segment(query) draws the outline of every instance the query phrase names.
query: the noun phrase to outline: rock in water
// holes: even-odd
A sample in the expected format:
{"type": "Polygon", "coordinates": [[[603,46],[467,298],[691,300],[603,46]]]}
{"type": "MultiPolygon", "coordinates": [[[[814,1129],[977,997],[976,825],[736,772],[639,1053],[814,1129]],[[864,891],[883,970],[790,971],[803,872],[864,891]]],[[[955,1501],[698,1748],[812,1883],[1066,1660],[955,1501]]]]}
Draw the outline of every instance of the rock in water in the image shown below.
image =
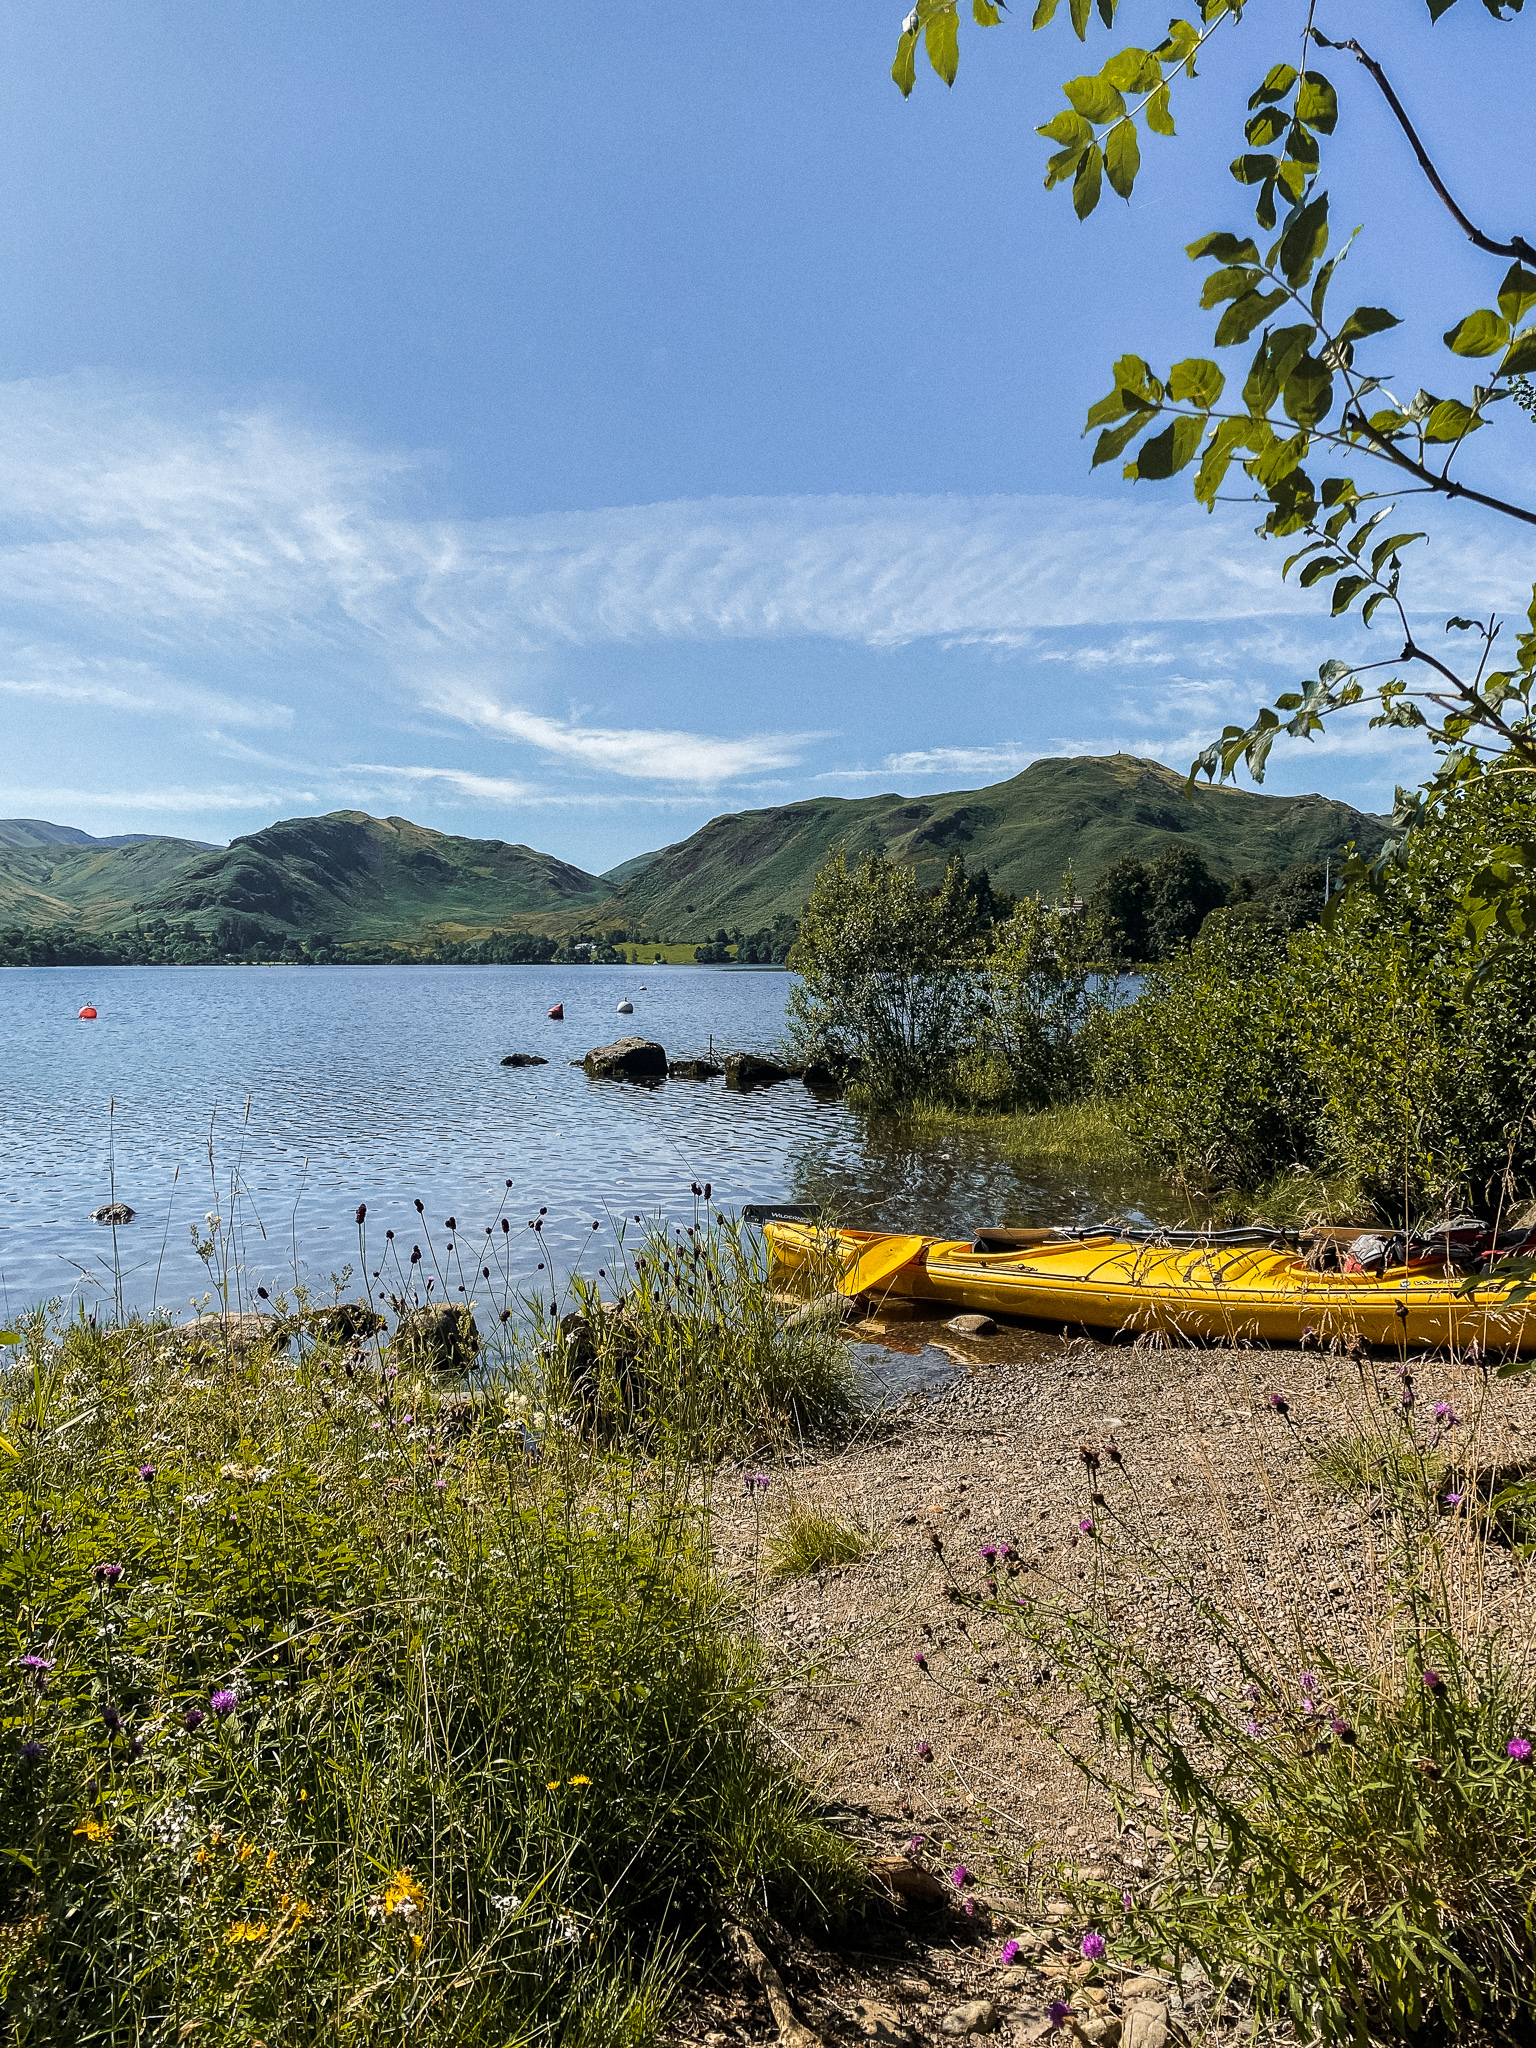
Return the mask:
{"type": "Polygon", "coordinates": [[[950,1319],[945,1326],[958,1335],[977,1336],[989,1336],[997,1333],[997,1324],[991,1317],[980,1313],[962,1313],[950,1319]]]}
{"type": "Polygon", "coordinates": [[[759,1086],[771,1085],[796,1078],[796,1071],[764,1058],[748,1054],[735,1054],[726,1059],[725,1070],[727,1087],[744,1090],[759,1086]]]}
{"type": "Polygon", "coordinates": [[[352,1301],[324,1306],[310,1311],[305,1319],[314,1333],[345,1343],[362,1342],[385,1328],[385,1318],[366,1301],[352,1301]]]}
{"type": "Polygon", "coordinates": [[[126,1203],[117,1202],[101,1205],[91,1213],[91,1220],[103,1225],[127,1225],[135,1219],[136,1211],[126,1203]]]}
{"type": "Polygon", "coordinates": [[[720,1066],[705,1059],[689,1059],[670,1062],[667,1070],[669,1078],[704,1081],[720,1076],[723,1070],[720,1066]]]}
{"type": "Polygon", "coordinates": [[[407,1355],[411,1362],[448,1376],[463,1376],[471,1370],[481,1344],[472,1306],[438,1301],[409,1308],[400,1317],[394,1337],[394,1349],[407,1355]]]}
{"type": "Polygon", "coordinates": [[[667,1057],[663,1045],[635,1036],[620,1039],[609,1045],[590,1050],[581,1064],[590,1077],[631,1080],[664,1078],[668,1070],[667,1057]]]}
{"type": "Polygon", "coordinates": [[[260,1312],[230,1313],[208,1312],[179,1325],[165,1334],[164,1342],[172,1349],[185,1348],[243,1354],[269,1341],[276,1350],[286,1349],[288,1336],[277,1314],[260,1312]]]}
{"type": "Polygon", "coordinates": [[[549,1063],[547,1059],[538,1055],[527,1053],[514,1053],[502,1057],[500,1065],[504,1067],[520,1068],[541,1066],[549,1063]]]}

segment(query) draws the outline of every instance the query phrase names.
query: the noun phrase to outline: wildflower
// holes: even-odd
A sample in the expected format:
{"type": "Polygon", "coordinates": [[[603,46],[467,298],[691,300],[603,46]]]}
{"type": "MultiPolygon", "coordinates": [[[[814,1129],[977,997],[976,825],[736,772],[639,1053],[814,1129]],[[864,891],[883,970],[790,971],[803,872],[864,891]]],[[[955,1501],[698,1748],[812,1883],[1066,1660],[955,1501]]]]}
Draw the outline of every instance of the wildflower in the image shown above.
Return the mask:
{"type": "Polygon", "coordinates": [[[1251,1738],[1258,1739],[1262,1734],[1262,1729],[1260,1724],[1256,1719],[1250,1718],[1244,1722],[1245,1731],[1251,1738]]]}
{"type": "Polygon", "coordinates": [[[1453,1509],[1462,1503],[1464,1496],[1462,1492],[1452,1490],[1445,1495],[1445,1504],[1453,1509]]]}
{"type": "Polygon", "coordinates": [[[386,1918],[393,1916],[408,1920],[422,1912],[426,1904],[426,1893],[408,1869],[401,1868],[394,1873],[385,1891],[383,1901],[383,1913],[386,1918]]]}
{"type": "Polygon", "coordinates": [[[1282,1417],[1289,1416],[1289,1404],[1285,1397],[1277,1392],[1272,1392],[1268,1397],[1268,1404],[1275,1413],[1282,1417]]]}
{"type": "Polygon", "coordinates": [[[561,1781],[555,1780],[546,1782],[546,1790],[552,1792],[562,1789],[561,1781]]]}
{"type": "Polygon", "coordinates": [[[1014,1965],[1022,1951],[1020,1943],[1015,1940],[1010,1940],[1003,1945],[1000,1957],[1000,1961],[1004,1967],[1010,1967],[1014,1965]]]}
{"type": "Polygon", "coordinates": [[[967,1916],[974,1916],[976,1909],[976,1902],[973,1898],[968,1898],[963,1901],[963,1910],[967,1916]]]}
{"type": "Polygon", "coordinates": [[[120,1731],[122,1725],[120,1711],[113,1705],[109,1703],[102,1706],[102,1719],[110,1740],[120,1731]]]}
{"type": "Polygon", "coordinates": [[[1115,1466],[1119,1467],[1123,1465],[1123,1453],[1112,1439],[1104,1446],[1104,1453],[1115,1466]]]}
{"type": "Polygon", "coordinates": [[[995,1563],[998,1553],[996,1546],[987,1545],[981,1548],[980,1555],[983,1561],[989,1566],[995,1563]]]}
{"type": "Polygon", "coordinates": [[[1351,1725],[1346,1721],[1340,1718],[1335,1718],[1330,1721],[1330,1730],[1339,1741],[1347,1746],[1355,1744],[1356,1735],[1351,1725]]]}
{"type": "Polygon", "coordinates": [[[1078,1528],[1081,1533],[1088,1536],[1093,1536],[1095,1529],[1094,1521],[1089,1517],[1082,1517],[1078,1524],[1078,1528]]]}
{"type": "Polygon", "coordinates": [[[1405,1382],[1401,1394],[1401,1402],[1406,1411],[1415,1405],[1416,1395],[1411,1382],[1405,1382]]]}
{"type": "Polygon", "coordinates": [[[1129,1891],[1122,1894],[1122,1904],[1124,1909],[1128,1912],[1133,1910],[1134,1903],[1132,1895],[1129,1891]]]}
{"type": "Polygon", "coordinates": [[[1442,1402],[1436,1404],[1434,1411],[1434,1419],[1438,1427],[1451,1429],[1459,1426],[1460,1419],[1448,1403],[1442,1402]]]}
{"type": "Polygon", "coordinates": [[[582,1787],[589,1786],[592,1781],[589,1776],[581,1775],[575,1775],[568,1780],[568,1784],[573,1787],[582,1787]]]}
{"type": "MultiPolygon", "coordinates": [[[[21,1744],[19,1754],[22,1760],[31,1763],[41,1762],[46,1754],[43,1744],[35,1740],[29,1740],[21,1744]]],[[[1510,1752],[1513,1756],[1515,1745],[1512,1744],[1510,1752]]],[[[1529,1753],[1529,1745],[1525,1745],[1527,1756],[1529,1753]]]]}
{"type": "Polygon", "coordinates": [[[1100,1962],[1106,1954],[1106,1945],[1102,1936],[1095,1931],[1089,1931],[1083,1938],[1080,1945],[1082,1954],[1087,1961],[1100,1962]]]}
{"type": "Polygon", "coordinates": [[[1426,1669],[1422,1675],[1422,1682],[1425,1688],[1433,1695],[1438,1696],[1444,1689],[1444,1679],[1438,1671],[1433,1669],[1426,1669]]]}
{"type": "Polygon", "coordinates": [[[195,1732],[202,1724],[205,1718],[204,1713],[196,1707],[189,1707],[184,1713],[182,1719],[184,1730],[190,1734],[195,1732]]]}
{"type": "Polygon", "coordinates": [[[921,1740],[916,1749],[916,1754],[920,1760],[928,1760],[932,1754],[931,1746],[927,1740],[921,1740]]]}
{"type": "Polygon", "coordinates": [[[114,1585],[123,1576],[123,1567],[119,1564],[111,1562],[100,1562],[92,1567],[92,1576],[99,1583],[105,1585],[114,1585]]]}
{"type": "Polygon", "coordinates": [[[1060,2032],[1065,2026],[1067,2021],[1072,2017],[1073,2009],[1068,2003],[1059,1999],[1051,2000],[1047,2010],[1051,2033],[1060,2032]]]}
{"type": "Polygon", "coordinates": [[[1524,1764],[1529,1762],[1532,1756],[1532,1744],[1524,1738],[1514,1737],[1507,1745],[1507,1755],[1517,1763],[1524,1764]]]}
{"type": "Polygon", "coordinates": [[[83,1837],[92,1842],[102,1839],[109,1832],[95,1817],[88,1815],[73,1831],[74,1835],[83,1837]]]}
{"type": "Polygon", "coordinates": [[[1320,1683],[1316,1674],[1310,1671],[1304,1671],[1300,1677],[1300,1685],[1303,1693],[1309,1695],[1316,1695],[1320,1690],[1320,1683]]]}
{"type": "Polygon", "coordinates": [[[914,1835],[909,1839],[908,1848],[909,1855],[916,1855],[920,1853],[926,1842],[926,1835],[914,1835]]]}
{"type": "Polygon", "coordinates": [[[357,1207],[355,1213],[355,1223],[360,1227],[364,1223],[367,1212],[366,1204],[360,1203],[357,1207]]]}
{"type": "Polygon", "coordinates": [[[139,1475],[142,1481],[147,1484],[153,1484],[157,1474],[157,1468],[152,1464],[145,1464],[139,1468],[139,1475]]]}
{"type": "Polygon", "coordinates": [[[512,1893],[501,1895],[492,1895],[489,1900],[492,1910],[500,1914],[506,1914],[518,1911],[521,1907],[523,1902],[520,1896],[512,1893]]]}
{"type": "Polygon", "coordinates": [[[951,1881],[957,1889],[962,1889],[974,1881],[971,1874],[963,1863],[957,1864],[951,1873],[951,1881]]]}
{"type": "Polygon", "coordinates": [[[1100,1461],[1098,1453],[1090,1446],[1080,1446],[1079,1454],[1082,1461],[1090,1474],[1097,1471],[1100,1461]]]}
{"type": "Polygon", "coordinates": [[[913,1659],[915,1666],[921,1670],[926,1671],[928,1667],[925,1653],[919,1650],[913,1652],[913,1659]]]}
{"type": "Polygon", "coordinates": [[[217,1716],[226,1716],[234,1711],[238,1705],[237,1694],[224,1688],[211,1692],[209,1703],[210,1708],[217,1716]]]}
{"type": "Polygon", "coordinates": [[[48,1674],[54,1667],[54,1660],[38,1653],[26,1653],[19,1660],[20,1668],[27,1673],[34,1687],[39,1690],[45,1688],[48,1681],[48,1674]]]}
{"type": "Polygon", "coordinates": [[[232,1924],[226,1934],[226,1942],[230,1945],[246,1942],[254,1942],[267,1939],[270,1933],[270,1928],[266,1922],[237,1921],[232,1924]]]}

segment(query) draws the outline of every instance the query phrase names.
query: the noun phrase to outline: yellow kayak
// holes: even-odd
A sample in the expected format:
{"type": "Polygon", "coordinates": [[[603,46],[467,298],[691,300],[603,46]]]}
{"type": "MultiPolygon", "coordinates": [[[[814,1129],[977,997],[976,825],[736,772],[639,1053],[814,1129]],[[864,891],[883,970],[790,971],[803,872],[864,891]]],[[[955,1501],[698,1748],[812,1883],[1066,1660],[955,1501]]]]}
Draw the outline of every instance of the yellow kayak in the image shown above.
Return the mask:
{"type": "Polygon", "coordinates": [[[1458,1274],[1392,1266],[1379,1274],[1314,1271],[1297,1252],[1262,1244],[1162,1248],[1103,1234],[1047,1240],[1018,1250],[976,1252],[970,1239],[900,1238],[884,1233],[826,1229],[805,1222],[773,1221],[764,1225],[774,1273],[826,1286],[880,1267],[875,1255],[883,1245],[913,1247],[906,1259],[882,1275],[873,1293],[929,1301],[954,1309],[1188,1337],[1298,1341],[1306,1334],[1319,1341],[1355,1337],[1376,1345],[1452,1346],[1508,1354],[1536,1350],[1536,1302],[1508,1302],[1512,1282],[1488,1281],[1467,1294],[1458,1274]]]}

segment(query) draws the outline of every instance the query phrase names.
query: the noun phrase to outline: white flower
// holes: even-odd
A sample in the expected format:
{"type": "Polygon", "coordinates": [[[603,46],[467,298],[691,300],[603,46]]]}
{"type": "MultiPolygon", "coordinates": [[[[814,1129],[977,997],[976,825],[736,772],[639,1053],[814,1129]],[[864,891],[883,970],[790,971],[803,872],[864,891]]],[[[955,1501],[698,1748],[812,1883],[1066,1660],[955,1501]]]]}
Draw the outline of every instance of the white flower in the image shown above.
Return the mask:
{"type": "Polygon", "coordinates": [[[508,1914],[516,1912],[522,1908],[523,1900],[513,1892],[501,1895],[493,1895],[489,1901],[491,1908],[499,1914],[508,1914]]]}

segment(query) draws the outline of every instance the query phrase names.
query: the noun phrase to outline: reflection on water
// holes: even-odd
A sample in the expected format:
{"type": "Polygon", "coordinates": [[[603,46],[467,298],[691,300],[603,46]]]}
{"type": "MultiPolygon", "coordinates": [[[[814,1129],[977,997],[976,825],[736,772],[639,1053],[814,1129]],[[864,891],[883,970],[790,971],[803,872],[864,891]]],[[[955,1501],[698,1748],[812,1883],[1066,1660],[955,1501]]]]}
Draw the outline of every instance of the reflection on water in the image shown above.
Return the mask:
{"type": "Polygon", "coordinates": [[[505,1205],[513,1226],[515,1278],[533,1285],[539,1248],[524,1225],[542,1208],[549,1270],[602,1264],[610,1218],[658,1210],[685,1221],[696,1211],[690,1184],[710,1182],[717,1207],[786,1199],[825,1201],[845,1221],[964,1233],[983,1221],[1079,1221],[1131,1208],[1146,1190],[1080,1175],[1054,1180],[1023,1172],[975,1132],[921,1137],[884,1118],[869,1121],[794,1082],[741,1095],[717,1081],[652,1086],[590,1081],[573,1059],[630,1031],[660,1040],[673,1058],[779,1047],[790,978],[780,972],[658,968],[9,969],[0,974],[0,1314],[57,1294],[91,1301],[113,1291],[111,1233],[88,1219],[112,1187],[138,1214],[116,1237],[128,1304],[184,1304],[208,1285],[188,1233],[210,1210],[238,1226],[251,1285],[320,1284],[357,1257],[354,1208],[366,1202],[370,1231],[419,1232],[415,1200],[434,1232],[454,1216],[476,1236],[505,1205]],[[505,1070],[502,1054],[536,1052],[548,1065],[505,1070]],[[96,1024],[75,1019],[87,1002],[100,1012],[96,1024]],[[563,1001],[564,1023],[545,1014],[563,1001]]]}

